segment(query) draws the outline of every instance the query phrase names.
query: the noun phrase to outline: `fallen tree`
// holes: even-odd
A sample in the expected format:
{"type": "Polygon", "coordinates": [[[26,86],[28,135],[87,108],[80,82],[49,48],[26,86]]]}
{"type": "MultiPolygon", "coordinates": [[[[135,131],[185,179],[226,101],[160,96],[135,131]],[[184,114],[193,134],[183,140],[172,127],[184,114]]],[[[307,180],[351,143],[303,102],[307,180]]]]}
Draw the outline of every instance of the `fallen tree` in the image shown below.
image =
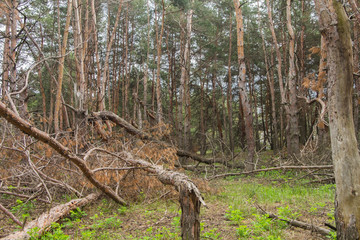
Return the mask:
{"type": "MultiPolygon", "coordinates": [[[[90,119],[92,118],[96,120],[101,119],[105,121],[109,120],[126,130],[130,135],[135,135],[142,140],[147,140],[155,142],[161,144],[165,146],[170,146],[170,144],[166,142],[155,139],[149,134],[145,132],[140,130],[129,123],[125,120],[114,113],[109,111],[103,111],[99,112],[94,112],[90,114],[90,119]]],[[[219,163],[230,167],[239,168],[244,168],[244,165],[234,166],[228,162],[231,162],[226,159],[206,158],[190,152],[181,149],[177,149],[176,154],[180,157],[185,157],[190,158],[198,162],[203,163],[210,165],[215,163],[219,163]]]]}
{"type": "Polygon", "coordinates": [[[270,168],[263,169],[259,169],[251,171],[235,173],[227,173],[213,176],[208,180],[213,180],[213,179],[231,176],[247,175],[256,173],[263,172],[278,170],[302,170],[327,169],[333,169],[333,165],[322,165],[320,166],[282,166],[270,168]]]}
{"type": "MultiPolygon", "coordinates": [[[[38,129],[20,117],[14,112],[7,108],[6,105],[0,102],[0,116],[4,118],[23,132],[49,145],[61,155],[76,165],[83,173],[88,180],[96,187],[115,201],[123,205],[127,205],[127,203],[120,197],[108,186],[100,182],[95,178],[94,171],[87,166],[86,159],[90,153],[96,150],[103,151],[124,161],[133,165],[140,165],[144,170],[156,175],[159,180],[164,184],[175,186],[177,190],[180,194],[179,201],[182,209],[181,222],[182,235],[183,239],[200,239],[200,225],[199,216],[201,203],[205,206],[207,206],[201,196],[200,192],[194,183],[184,174],[173,171],[166,170],[161,166],[155,165],[141,159],[135,159],[129,152],[123,152],[121,156],[102,149],[91,149],[85,157],[81,158],[76,155],[68,148],[64,146],[58,141],[50,136],[46,133],[38,129]]],[[[148,134],[140,132],[135,128],[126,122],[122,122],[120,118],[116,118],[115,114],[108,114],[108,116],[115,116],[107,120],[115,119],[119,125],[126,126],[128,130],[137,135],[140,135],[142,139],[151,139],[148,134]]]]}
{"type": "Polygon", "coordinates": [[[48,211],[39,216],[38,218],[26,224],[21,231],[16,232],[13,234],[0,239],[5,240],[26,239],[30,239],[29,231],[36,228],[37,230],[36,235],[40,236],[50,227],[53,222],[56,222],[62,218],[70,213],[70,211],[94,201],[101,195],[93,193],[83,198],[71,200],[70,202],[63,204],[57,206],[52,208],[48,211]]]}

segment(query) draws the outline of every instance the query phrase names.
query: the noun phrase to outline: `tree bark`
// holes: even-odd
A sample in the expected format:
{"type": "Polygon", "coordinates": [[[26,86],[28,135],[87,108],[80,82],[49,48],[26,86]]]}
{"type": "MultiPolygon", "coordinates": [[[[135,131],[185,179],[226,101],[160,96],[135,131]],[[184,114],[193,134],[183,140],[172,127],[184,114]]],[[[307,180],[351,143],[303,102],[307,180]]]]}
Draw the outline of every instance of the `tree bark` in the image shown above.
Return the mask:
{"type": "MultiPolygon", "coordinates": [[[[157,110],[157,120],[160,125],[163,121],[163,114],[161,96],[161,81],[160,77],[161,67],[162,47],[162,41],[164,30],[164,26],[165,10],[164,1],[162,1],[162,13],[161,28],[159,33],[157,18],[156,20],[155,18],[156,35],[157,53],[157,63],[156,84],[156,90],[157,110]]],[[[155,9],[155,16],[157,11],[155,9]]]]}
{"type": "Polygon", "coordinates": [[[289,133],[289,141],[287,142],[288,154],[291,157],[296,157],[300,154],[299,139],[300,134],[299,131],[298,120],[297,93],[297,89],[295,63],[295,34],[291,22],[291,0],[287,0],[286,14],[287,18],[287,27],[289,34],[290,39],[289,48],[289,71],[288,75],[289,97],[289,108],[288,106],[287,111],[289,126],[288,125],[289,133]]]}
{"type": "MultiPolygon", "coordinates": [[[[233,100],[232,91],[232,84],[231,63],[232,43],[232,13],[230,10],[229,21],[229,43],[228,64],[228,74],[227,95],[227,102],[228,122],[228,129],[229,145],[232,156],[234,153],[234,146],[233,127],[233,113],[232,104],[233,100]]],[[[203,91],[203,87],[202,85],[202,89],[203,91]]]]}
{"type": "Polygon", "coordinates": [[[342,3],[335,0],[331,2],[324,0],[315,0],[315,5],[319,16],[320,30],[327,41],[328,57],[329,107],[330,129],[330,134],[336,184],[335,215],[338,240],[360,239],[360,177],[359,173],[360,165],[360,156],[358,151],[353,119],[352,104],[353,74],[353,57],[350,25],[342,3]]]}
{"type": "Polygon", "coordinates": [[[245,165],[247,170],[254,170],[254,163],[253,163],[255,152],[255,143],[253,133],[253,119],[252,112],[246,90],[246,69],[244,51],[244,32],[242,12],[241,7],[238,1],[234,0],[234,5],[236,14],[237,30],[237,47],[239,70],[238,83],[240,94],[241,101],[243,108],[244,117],[245,123],[245,131],[247,143],[248,151],[248,155],[247,160],[245,165]]]}
{"type": "Polygon", "coordinates": [[[63,38],[61,48],[59,52],[60,54],[58,69],[58,77],[56,93],[54,112],[54,128],[55,132],[59,132],[60,128],[59,119],[59,115],[61,112],[61,105],[60,107],[61,101],[62,90],[63,74],[64,70],[65,56],[69,31],[72,9],[73,8],[72,3],[73,0],[68,0],[67,12],[63,38]]]}
{"type": "MultiPolygon", "coordinates": [[[[98,108],[100,111],[105,110],[105,95],[107,83],[109,81],[107,81],[109,73],[109,61],[110,57],[111,49],[114,39],[121,13],[122,6],[123,0],[120,0],[116,17],[114,25],[112,30],[108,37],[106,47],[106,53],[104,63],[104,67],[103,69],[101,82],[99,86],[98,87],[100,88],[98,94],[98,108]]],[[[108,27],[109,27],[110,30],[110,24],[108,27]]],[[[97,70],[100,71],[100,69],[97,70]]]]}

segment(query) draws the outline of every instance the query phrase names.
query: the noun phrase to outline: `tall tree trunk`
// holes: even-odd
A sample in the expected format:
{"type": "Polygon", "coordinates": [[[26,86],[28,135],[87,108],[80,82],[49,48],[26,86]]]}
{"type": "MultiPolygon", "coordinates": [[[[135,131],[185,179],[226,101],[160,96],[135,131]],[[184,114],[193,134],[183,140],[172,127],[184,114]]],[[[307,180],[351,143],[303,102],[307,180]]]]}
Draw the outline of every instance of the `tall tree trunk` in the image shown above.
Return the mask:
{"type": "Polygon", "coordinates": [[[232,13],[230,10],[229,21],[229,43],[228,64],[228,75],[227,96],[227,102],[228,122],[228,129],[229,145],[232,156],[234,153],[234,147],[233,128],[233,116],[232,104],[233,100],[232,91],[232,84],[231,63],[232,43],[232,13]]]}
{"type": "MultiPolygon", "coordinates": [[[[39,83],[40,91],[42,99],[42,105],[43,117],[42,122],[43,120],[44,131],[46,131],[47,122],[46,115],[47,117],[46,111],[47,105],[46,100],[45,89],[43,84],[42,73],[42,69],[43,68],[39,67],[38,74],[39,79],[39,83]]],[[[40,50],[42,51],[44,43],[44,39],[42,30],[42,26],[40,24],[40,30],[39,28],[41,40],[41,45],[40,50]]],[[[42,54],[39,54],[38,61],[40,61],[40,56],[41,58],[42,54]]]]}
{"type": "Polygon", "coordinates": [[[124,66],[125,72],[124,81],[123,96],[124,98],[123,103],[123,116],[126,118],[130,117],[129,116],[128,103],[129,93],[128,95],[129,89],[129,83],[130,79],[129,64],[130,66],[129,59],[129,8],[127,8],[126,13],[126,15],[124,21],[125,34],[124,39],[125,48],[124,59],[124,66]]]}
{"type": "Polygon", "coordinates": [[[85,66],[84,62],[85,58],[86,46],[85,44],[87,39],[83,42],[81,25],[82,26],[81,20],[81,16],[80,12],[81,8],[79,3],[78,0],[73,0],[74,8],[75,24],[74,37],[77,41],[76,40],[77,43],[75,47],[76,51],[76,60],[78,67],[77,67],[79,75],[79,78],[77,82],[77,87],[75,96],[76,96],[78,104],[78,106],[77,106],[80,110],[84,110],[84,105],[86,101],[85,97],[86,95],[85,90],[86,92],[85,71],[85,66]]]}
{"type": "Polygon", "coordinates": [[[261,29],[260,14],[260,9],[258,5],[258,11],[260,31],[261,36],[262,40],[262,48],[264,55],[264,59],[266,71],[266,77],[268,81],[270,93],[271,102],[271,106],[272,126],[272,147],[275,152],[277,151],[278,147],[278,133],[277,118],[275,100],[275,87],[273,74],[270,71],[267,57],[267,53],[265,45],[265,39],[262,28],[261,29]]]}
{"type": "Polygon", "coordinates": [[[246,170],[250,171],[254,169],[255,143],[253,133],[253,119],[252,112],[246,90],[246,69],[244,51],[244,33],[242,11],[238,1],[234,0],[234,5],[236,14],[237,30],[237,48],[239,69],[238,84],[240,93],[240,97],[243,108],[244,117],[245,123],[245,131],[247,143],[248,157],[245,166],[246,170]]]}
{"type": "MultiPolygon", "coordinates": [[[[98,95],[98,107],[99,111],[101,111],[105,109],[105,95],[107,83],[109,72],[109,62],[112,45],[115,37],[116,30],[118,26],[118,23],[120,18],[123,0],[120,0],[116,17],[114,25],[110,35],[108,36],[107,40],[106,49],[106,53],[104,62],[104,66],[102,74],[102,79],[100,85],[100,89],[98,95]]],[[[108,32],[110,32],[110,25],[107,27],[109,28],[108,32]]],[[[100,71],[100,69],[97,70],[100,71]]]]}
{"type": "MultiPolygon", "coordinates": [[[[185,150],[189,150],[190,146],[190,120],[191,116],[190,99],[190,90],[189,81],[190,75],[190,46],[191,42],[192,22],[193,11],[191,7],[186,14],[186,34],[183,35],[184,38],[182,44],[183,42],[181,69],[180,86],[179,95],[181,95],[179,99],[181,104],[179,106],[179,125],[183,122],[183,126],[180,125],[180,129],[183,129],[182,145],[185,150]]],[[[193,3],[193,0],[190,0],[191,4],[193,3]]]]}
{"type": "Polygon", "coordinates": [[[59,115],[61,112],[61,107],[60,109],[62,90],[63,75],[64,69],[65,55],[67,46],[67,42],[69,30],[72,11],[72,0],[68,0],[67,11],[66,20],[62,42],[62,45],[60,51],[60,55],[58,69],[58,77],[56,93],[54,112],[54,129],[56,133],[59,132],[60,128],[59,119],[59,115]]]}
{"type": "MultiPolygon", "coordinates": [[[[160,33],[159,34],[158,25],[158,19],[155,19],[156,34],[157,54],[157,64],[156,85],[156,90],[157,110],[157,120],[159,124],[163,122],[163,115],[161,97],[161,85],[160,78],[162,50],[162,40],[164,29],[164,24],[165,10],[164,1],[162,0],[162,16],[160,33]]],[[[156,14],[157,12],[155,8],[155,10],[155,15],[158,15],[156,14]]]]}
{"type": "Polygon", "coordinates": [[[289,71],[288,75],[289,97],[289,106],[287,110],[287,115],[289,116],[288,120],[289,124],[288,129],[289,127],[289,140],[287,144],[288,150],[288,155],[297,157],[300,153],[299,142],[299,135],[300,137],[298,122],[298,118],[297,95],[297,86],[295,64],[295,34],[291,22],[291,0],[287,0],[286,14],[287,18],[287,27],[289,34],[290,39],[289,48],[289,71]]]}
{"type": "Polygon", "coordinates": [[[148,69],[150,49],[150,15],[149,4],[149,0],[147,0],[147,51],[145,65],[143,83],[143,100],[144,120],[147,121],[147,100],[148,82],[148,69]]]}
{"type": "Polygon", "coordinates": [[[335,215],[338,240],[360,239],[360,171],[360,156],[358,151],[355,133],[352,109],[353,69],[353,59],[351,35],[348,19],[342,4],[335,0],[331,2],[323,0],[315,0],[316,9],[320,17],[320,28],[327,41],[328,47],[328,61],[329,101],[330,134],[336,184],[336,197],[335,204],[336,210],[335,215]]]}
{"type": "Polygon", "coordinates": [[[284,107],[287,101],[286,100],[286,95],[285,90],[283,85],[282,66],[282,59],[280,50],[276,35],[273,21],[272,16],[272,9],[270,5],[270,1],[266,0],[268,15],[269,21],[269,25],[273,40],[273,44],[275,49],[278,65],[277,63],[277,69],[279,86],[281,99],[280,120],[281,132],[280,137],[280,141],[282,144],[284,133],[283,135],[284,123],[283,117],[284,107]]]}
{"type": "MultiPolygon", "coordinates": [[[[8,90],[9,80],[9,72],[10,64],[9,60],[10,54],[10,39],[9,37],[5,37],[4,42],[3,54],[2,73],[2,92],[1,97],[3,98],[8,90]]],[[[6,8],[5,13],[6,17],[5,36],[10,36],[10,10],[6,8]]]]}

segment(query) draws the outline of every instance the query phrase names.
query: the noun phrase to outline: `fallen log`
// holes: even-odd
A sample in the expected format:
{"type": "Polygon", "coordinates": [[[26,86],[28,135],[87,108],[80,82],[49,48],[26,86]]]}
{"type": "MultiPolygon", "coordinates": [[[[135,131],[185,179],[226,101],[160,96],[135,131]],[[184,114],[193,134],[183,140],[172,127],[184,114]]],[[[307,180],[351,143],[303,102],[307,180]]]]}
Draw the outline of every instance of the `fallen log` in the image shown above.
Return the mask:
{"type": "Polygon", "coordinates": [[[4,118],[20,130],[25,133],[41,141],[50,146],[61,155],[69,160],[77,166],[82,172],[87,179],[97,188],[114,200],[114,201],[123,205],[127,205],[127,203],[119,196],[108,186],[103,184],[95,178],[94,173],[88,167],[85,161],[72,152],[71,150],[63,145],[58,141],[45,132],[41,131],[25,120],[20,117],[14,112],[6,107],[6,105],[0,101],[0,117],[4,118]]]}
{"type": "Polygon", "coordinates": [[[327,229],[320,227],[304,222],[296,220],[289,220],[281,218],[274,214],[270,213],[268,213],[263,209],[259,206],[257,204],[257,208],[261,210],[263,213],[264,214],[268,215],[269,218],[273,219],[277,219],[281,221],[283,221],[292,226],[312,231],[320,234],[326,236],[330,235],[331,231],[327,229]]]}
{"type": "Polygon", "coordinates": [[[84,198],[71,200],[70,202],[63,204],[57,206],[52,208],[48,211],[39,216],[38,218],[32,221],[27,223],[21,231],[16,232],[1,239],[2,240],[28,239],[30,239],[30,235],[28,233],[29,230],[36,228],[38,228],[38,233],[40,237],[49,227],[50,227],[52,223],[59,220],[70,213],[70,211],[94,201],[101,195],[93,193],[84,198]]]}
{"type": "Polygon", "coordinates": [[[243,172],[235,173],[228,173],[224,174],[216,175],[208,179],[208,180],[212,180],[218,178],[232,176],[247,175],[256,173],[263,172],[278,170],[294,170],[292,169],[299,170],[318,169],[333,169],[333,165],[322,165],[320,166],[282,166],[270,168],[254,170],[252,171],[243,172]]]}

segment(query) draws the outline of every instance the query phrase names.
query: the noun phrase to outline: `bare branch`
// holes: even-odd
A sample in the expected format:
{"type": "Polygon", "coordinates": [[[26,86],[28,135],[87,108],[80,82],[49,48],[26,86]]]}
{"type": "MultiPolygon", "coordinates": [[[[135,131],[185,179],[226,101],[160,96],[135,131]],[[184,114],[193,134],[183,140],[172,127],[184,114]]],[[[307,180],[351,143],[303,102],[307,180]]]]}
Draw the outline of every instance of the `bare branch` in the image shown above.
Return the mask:
{"type": "Polygon", "coordinates": [[[18,218],[14,215],[8,210],[0,203],[0,210],[1,210],[8,216],[17,224],[21,227],[23,227],[23,225],[18,218]]]}

